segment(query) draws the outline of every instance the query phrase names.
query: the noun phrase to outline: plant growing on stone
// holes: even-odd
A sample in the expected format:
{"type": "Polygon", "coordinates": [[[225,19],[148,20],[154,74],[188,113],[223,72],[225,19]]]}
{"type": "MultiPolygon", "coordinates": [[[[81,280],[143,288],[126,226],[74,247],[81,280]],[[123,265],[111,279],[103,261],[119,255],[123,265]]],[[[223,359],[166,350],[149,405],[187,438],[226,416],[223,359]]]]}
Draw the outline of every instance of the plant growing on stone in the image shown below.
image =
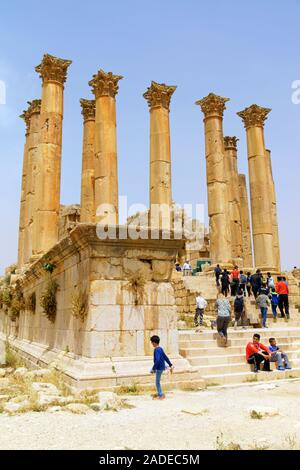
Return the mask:
{"type": "Polygon", "coordinates": [[[144,298],[144,290],[146,282],[146,281],[145,277],[141,274],[137,272],[130,275],[128,279],[129,283],[128,290],[133,294],[134,300],[135,305],[139,305],[143,304],[144,298]]]}
{"type": "Polygon", "coordinates": [[[56,268],[55,264],[50,262],[51,261],[47,261],[43,266],[43,269],[47,272],[51,274],[52,274],[55,268],[56,268]]]}
{"type": "Polygon", "coordinates": [[[25,304],[24,297],[20,284],[17,282],[14,288],[11,289],[11,300],[9,312],[9,316],[12,321],[16,321],[16,320],[19,316],[21,311],[25,309],[25,304]]]}
{"type": "Polygon", "coordinates": [[[85,320],[88,310],[87,305],[87,296],[86,292],[80,289],[79,290],[75,289],[74,290],[73,294],[72,292],[71,301],[71,309],[72,313],[75,318],[79,318],[82,322],[85,320]]]}
{"type": "Polygon", "coordinates": [[[35,313],[36,309],[36,293],[34,292],[32,292],[27,298],[25,302],[25,304],[26,310],[27,310],[32,313],[35,313]]]}
{"type": "Polygon", "coordinates": [[[41,307],[42,307],[45,314],[49,321],[53,322],[54,324],[56,316],[57,308],[57,301],[56,296],[59,286],[56,280],[50,278],[47,283],[46,289],[43,292],[41,296],[40,303],[41,307]]]}
{"type": "Polygon", "coordinates": [[[1,303],[8,308],[10,308],[12,300],[12,291],[10,287],[5,287],[1,289],[1,303]]]}

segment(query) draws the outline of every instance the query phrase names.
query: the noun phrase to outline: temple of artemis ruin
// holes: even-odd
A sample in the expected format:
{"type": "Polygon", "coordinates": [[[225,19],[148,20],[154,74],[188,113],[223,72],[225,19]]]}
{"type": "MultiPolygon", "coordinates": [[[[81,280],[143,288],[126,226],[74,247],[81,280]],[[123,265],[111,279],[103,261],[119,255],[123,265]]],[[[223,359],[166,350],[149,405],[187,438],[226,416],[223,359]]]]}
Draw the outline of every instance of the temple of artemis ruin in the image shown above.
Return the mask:
{"type": "MultiPolygon", "coordinates": [[[[89,81],[95,99],[80,99],[83,125],[81,195],[80,206],[63,207],[60,199],[64,87],[71,62],[46,54],[36,69],[42,81],[41,99],[32,100],[22,115],[26,125],[22,178],[19,235],[18,263],[10,278],[11,296],[17,296],[19,308],[15,317],[8,315],[9,308],[2,303],[0,318],[1,336],[10,338],[11,343],[28,361],[49,364],[58,358],[68,380],[82,387],[87,385],[111,388],[136,378],[142,383],[149,381],[148,373],[151,363],[150,335],[157,333],[175,364],[174,381],[201,383],[201,377],[179,353],[176,301],[172,279],[176,259],[189,255],[187,240],[177,238],[172,230],[168,240],[162,236],[162,220],[158,217],[158,237],[151,238],[152,214],[157,204],[164,204],[173,213],[169,114],[171,98],[177,87],[152,82],[144,95],[150,110],[150,227],[141,227],[148,236],[134,239],[118,236],[125,228],[118,224],[118,176],[116,107],[119,81],[124,77],[100,70],[89,81]],[[116,239],[99,237],[95,226],[114,226],[116,239]],[[56,307],[48,310],[45,300],[53,294],[56,307]]],[[[280,272],[280,255],[275,191],[271,163],[271,152],[265,147],[264,126],[270,109],[253,105],[238,113],[246,128],[248,151],[251,215],[249,210],[246,177],[238,172],[238,137],[223,134],[223,116],[227,99],[211,93],[197,102],[204,116],[205,146],[209,225],[204,245],[195,258],[209,257],[212,267],[218,263],[229,269],[236,264],[252,271],[257,268],[274,273],[280,272]]]]}

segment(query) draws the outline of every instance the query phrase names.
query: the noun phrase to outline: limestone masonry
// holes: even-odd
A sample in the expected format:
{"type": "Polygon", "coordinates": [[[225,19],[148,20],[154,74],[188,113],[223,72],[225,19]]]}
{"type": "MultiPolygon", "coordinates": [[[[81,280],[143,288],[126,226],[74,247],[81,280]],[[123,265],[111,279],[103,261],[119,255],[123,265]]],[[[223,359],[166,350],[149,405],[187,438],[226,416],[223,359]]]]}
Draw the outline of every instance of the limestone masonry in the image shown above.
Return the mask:
{"type": "MultiPolygon", "coordinates": [[[[247,135],[251,217],[249,209],[246,176],[238,172],[238,137],[223,135],[223,117],[228,99],[212,93],[197,102],[204,116],[205,148],[208,201],[209,229],[195,220],[191,220],[191,231],[201,234],[202,246],[195,244],[195,236],[178,237],[173,225],[167,238],[164,231],[171,221],[179,228],[181,214],[172,198],[171,136],[169,116],[171,99],[177,87],[152,81],[144,95],[149,107],[150,116],[149,209],[143,217],[150,224],[141,223],[135,238],[124,237],[127,227],[119,225],[119,210],[116,99],[122,76],[99,70],[89,82],[95,99],[80,99],[83,123],[81,194],[80,205],[62,206],[60,200],[64,89],[69,67],[72,62],[45,54],[36,71],[42,80],[41,98],[31,100],[22,115],[26,126],[22,176],[18,256],[17,266],[9,267],[1,283],[0,322],[0,339],[8,341],[29,363],[52,364],[64,371],[66,381],[80,388],[88,386],[111,389],[123,384],[139,383],[147,386],[152,380],[149,372],[152,362],[151,335],[158,334],[175,367],[174,375],[165,379],[170,386],[203,384],[203,375],[189,358],[188,335],[184,338],[184,347],[180,348],[178,326],[193,312],[195,296],[200,289],[209,302],[208,311],[211,316],[216,295],[212,267],[218,263],[229,269],[236,265],[252,272],[256,268],[276,274],[281,270],[275,187],[272,172],[271,153],[264,144],[264,124],[271,110],[255,104],[238,113],[244,123],[247,135]],[[202,264],[203,272],[190,279],[182,279],[174,270],[175,262],[190,259],[193,269],[202,264]],[[100,237],[106,229],[116,237],[100,237]]],[[[294,303],[300,303],[299,274],[297,270],[290,276],[291,296],[294,303]]],[[[140,220],[141,213],[127,220],[131,223],[140,220]]],[[[253,312],[253,325],[257,318],[253,312]]]]}

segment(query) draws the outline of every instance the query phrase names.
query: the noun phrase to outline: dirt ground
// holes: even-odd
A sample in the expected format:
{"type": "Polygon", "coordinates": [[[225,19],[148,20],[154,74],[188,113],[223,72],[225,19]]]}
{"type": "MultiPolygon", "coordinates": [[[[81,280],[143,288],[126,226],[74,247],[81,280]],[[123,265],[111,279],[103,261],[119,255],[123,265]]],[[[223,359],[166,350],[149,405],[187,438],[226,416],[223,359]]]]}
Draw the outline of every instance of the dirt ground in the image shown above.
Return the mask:
{"type": "Polygon", "coordinates": [[[165,401],[153,401],[150,396],[134,396],[126,397],[135,408],[115,412],[94,412],[84,415],[76,415],[65,411],[51,412],[34,412],[13,416],[0,414],[0,449],[123,449],[149,450],[228,449],[300,449],[300,380],[261,385],[253,384],[238,388],[212,389],[195,392],[186,392],[176,391],[168,393],[165,401]],[[256,419],[250,418],[249,409],[253,406],[265,406],[278,408],[279,416],[256,419]],[[196,412],[202,410],[202,415],[194,415],[182,411],[184,410],[196,412]]]}

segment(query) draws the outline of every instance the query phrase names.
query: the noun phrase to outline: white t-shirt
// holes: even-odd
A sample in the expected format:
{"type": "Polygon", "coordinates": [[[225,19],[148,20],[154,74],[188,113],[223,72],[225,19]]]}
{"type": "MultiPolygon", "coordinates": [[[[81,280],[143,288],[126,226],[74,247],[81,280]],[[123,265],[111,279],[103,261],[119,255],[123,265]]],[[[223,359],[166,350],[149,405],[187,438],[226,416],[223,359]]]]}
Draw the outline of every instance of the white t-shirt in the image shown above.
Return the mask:
{"type": "Polygon", "coordinates": [[[196,300],[197,308],[201,309],[205,309],[207,305],[207,301],[201,296],[197,296],[199,297],[196,297],[196,300]]]}
{"type": "Polygon", "coordinates": [[[183,268],[185,270],[190,270],[191,269],[191,265],[188,263],[184,263],[183,268]]]}

